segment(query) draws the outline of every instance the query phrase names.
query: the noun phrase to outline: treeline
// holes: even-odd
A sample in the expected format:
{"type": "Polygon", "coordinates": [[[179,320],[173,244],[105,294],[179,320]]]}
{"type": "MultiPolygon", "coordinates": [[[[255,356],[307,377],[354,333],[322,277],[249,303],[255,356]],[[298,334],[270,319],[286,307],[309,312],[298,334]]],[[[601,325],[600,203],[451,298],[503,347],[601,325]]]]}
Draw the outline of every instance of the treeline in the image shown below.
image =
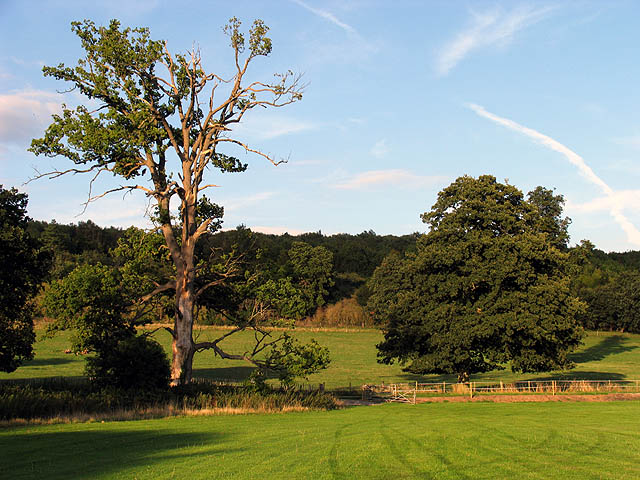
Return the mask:
{"type": "Polygon", "coordinates": [[[588,308],[580,319],[584,327],[591,330],[598,330],[640,333],[640,251],[632,251],[621,253],[612,252],[606,253],[593,247],[590,243],[585,242],[589,252],[586,261],[579,269],[573,280],[573,287],[577,296],[587,303],[588,308]]]}
{"type": "MultiPolygon", "coordinates": [[[[325,235],[319,232],[296,235],[285,234],[277,235],[254,232],[243,226],[234,229],[205,235],[197,245],[197,255],[200,260],[219,263],[231,257],[240,265],[246,277],[260,275],[261,293],[272,298],[290,297],[289,307],[283,306],[288,302],[280,301],[280,313],[301,323],[323,326],[365,326],[373,324],[363,308],[368,298],[367,281],[384,258],[392,252],[403,252],[414,247],[418,234],[400,236],[378,235],[370,230],[355,235],[347,234],[325,235]]],[[[90,221],[64,225],[56,222],[30,221],[27,232],[52,252],[54,259],[50,274],[50,281],[63,279],[81,264],[119,266],[123,259],[116,252],[119,244],[130,242],[131,231],[113,227],[103,228],[90,221]]],[[[227,321],[218,311],[228,309],[230,305],[217,305],[221,308],[201,308],[198,321],[207,324],[221,324],[227,321]]],[[[211,295],[233,297],[232,289],[215,288],[211,295]]],[[[149,263],[158,262],[149,256],[149,263]]]]}
{"type": "MultiPolygon", "coordinates": [[[[218,257],[233,253],[241,258],[247,271],[256,271],[273,280],[272,288],[285,288],[283,278],[297,279],[300,284],[311,283],[320,271],[303,272],[303,263],[311,261],[302,250],[295,251],[295,245],[302,243],[308,246],[309,251],[321,256],[322,250],[327,252],[324,266],[316,265],[325,277],[315,291],[309,291],[305,301],[297,304],[297,312],[287,312],[297,318],[299,323],[322,326],[338,325],[345,326],[371,326],[372,322],[364,308],[369,295],[367,283],[374,271],[391,252],[403,253],[415,246],[418,233],[403,236],[379,235],[370,230],[357,234],[326,235],[319,232],[291,235],[287,233],[280,235],[253,232],[243,226],[207,235],[198,246],[202,259],[215,250],[218,257]],[[292,256],[301,256],[297,272],[292,256]]],[[[587,254],[573,276],[573,292],[588,304],[588,309],[580,319],[585,328],[593,330],[640,332],[640,251],[614,252],[607,253],[586,242],[587,254]]],[[[119,260],[112,254],[127,230],[113,227],[102,228],[89,220],[73,224],[61,224],[54,222],[30,221],[27,229],[31,236],[41,241],[46,248],[53,252],[54,260],[50,275],[51,280],[65,278],[77,265],[92,264],[116,265],[119,260]]],[[[225,323],[224,318],[204,309],[200,317],[201,323],[225,323]]]]}

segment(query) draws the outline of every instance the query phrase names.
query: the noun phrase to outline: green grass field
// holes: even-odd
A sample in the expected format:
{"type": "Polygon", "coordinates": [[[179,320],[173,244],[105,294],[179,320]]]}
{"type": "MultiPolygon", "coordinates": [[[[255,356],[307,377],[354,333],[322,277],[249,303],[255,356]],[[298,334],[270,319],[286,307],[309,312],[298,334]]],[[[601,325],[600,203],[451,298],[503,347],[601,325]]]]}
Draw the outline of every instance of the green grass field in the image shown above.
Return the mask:
{"type": "MultiPolygon", "coordinates": [[[[231,478],[436,479],[528,479],[551,478],[574,479],[640,479],[640,401],[594,403],[483,403],[395,404],[349,408],[337,411],[257,415],[223,415],[204,417],[175,417],[153,420],[36,425],[0,429],[0,478],[79,478],[90,479],[115,478],[231,478]]],[[[330,348],[332,359],[331,368],[308,379],[314,383],[324,382],[330,388],[368,383],[441,380],[445,377],[421,377],[404,374],[399,367],[376,364],[375,345],[382,337],[378,331],[301,331],[297,332],[302,341],[314,338],[330,348]]],[[[475,376],[475,380],[554,378],[640,379],[640,335],[591,333],[573,359],[579,364],[574,371],[535,375],[515,375],[508,370],[475,376]]],[[[84,358],[63,353],[70,343],[67,333],[54,338],[37,341],[35,359],[11,374],[0,374],[0,379],[83,375],[84,358]]],[[[239,380],[246,377],[251,369],[243,363],[223,361],[203,352],[195,358],[195,376],[239,380]]],[[[250,339],[241,336],[230,340],[228,348],[241,349],[250,339]]],[[[210,338],[221,331],[207,328],[200,332],[201,338],[210,338]]],[[[169,349],[169,335],[159,331],[156,337],[169,349]]]]}
{"type": "Polygon", "coordinates": [[[351,408],[337,411],[258,415],[184,417],[126,422],[87,423],[21,427],[0,430],[0,478],[97,479],[231,478],[236,479],[274,478],[283,479],[549,479],[640,479],[640,402],[613,402],[608,403],[572,403],[496,404],[488,403],[407,405],[401,404],[351,408]]]}
{"type": "MultiPolygon", "coordinates": [[[[454,376],[422,376],[407,374],[397,365],[381,365],[376,362],[376,344],[383,338],[378,330],[332,331],[320,331],[298,330],[295,335],[303,341],[314,338],[330,349],[332,362],[328,369],[309,378],[310,383],[325,383],[328,388],[352,386],[357,387],[364,383],[388,383],[412,381],[456,381],[454,376]]],[[[585,344],[572,356],[578,367],[570,371],[538,374],[513,374],[509,369],[473,376],[473,380],[480,381],[539,379],[581,379],[632,380],[640,379],[640,335],[613,333],[592,333],[585,338],[585,344]]],[[[36,342],[36,354],[35,359],[11,374],[0,373],[0,379],[39,378],[58,376],[82,376],[85,358],[63,353],[69,345],[69,335],[64,333],[52,339],[41,339],[36,342]]],[[[215,357],[212,352],[201,352],[196,355],[194,364],[195,376],[215,379],[244,380],[249,374],[252,368],[245,362],[223,360],[215,357]]],[[[249,345],[250,338],[248,334],[228,338],[227,345],[230,350],[241,351],[249,345]]],[[[207,327],[198,332],[200,339],[212,338],[221,331],[212,327],[207,327]]],[[[160,330],[155,337],[170,351],[169,334],[160,330]]]]}

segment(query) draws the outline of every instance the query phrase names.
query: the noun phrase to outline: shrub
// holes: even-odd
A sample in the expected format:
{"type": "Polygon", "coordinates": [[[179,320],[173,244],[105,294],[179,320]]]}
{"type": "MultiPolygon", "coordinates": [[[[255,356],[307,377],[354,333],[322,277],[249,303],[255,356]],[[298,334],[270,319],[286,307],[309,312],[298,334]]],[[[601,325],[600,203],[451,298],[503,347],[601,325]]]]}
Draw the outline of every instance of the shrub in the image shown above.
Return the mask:
{"type": "Polygon", "coordinates": [[[299,323],[307,326],[328,327],[368,327],[373,326],[373,321],[364,308],[359,304],[355,298],[348,298],[340,301],[334,304],[318,308],[313,316],[306,319],[299,323]]]}
{"type": "Polygon", "coordinates": [[[128,337],[120,341],[111,349],[105,349],[98,352],[95,357],[87,359],[86,373],[98,386],[109,386],[126,389],[134,388],[138,390],[153,390],[167,388],[170,375],[170,369],[169,362],[162,346],[154,340],[145,335],[128,337]]]}

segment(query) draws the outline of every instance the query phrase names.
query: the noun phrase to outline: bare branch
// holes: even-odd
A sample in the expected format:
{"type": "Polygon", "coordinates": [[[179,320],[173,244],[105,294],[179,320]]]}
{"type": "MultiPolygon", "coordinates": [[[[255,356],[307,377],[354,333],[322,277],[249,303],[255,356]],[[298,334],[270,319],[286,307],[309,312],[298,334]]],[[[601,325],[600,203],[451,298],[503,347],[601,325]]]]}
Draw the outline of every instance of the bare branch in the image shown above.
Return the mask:
{"type": "Polygon", "coordinates": [[[288,159],[282,159],[276,162],[270,155],[265,153],[261,151],[250,147],[245,143],[239,140],[231,138],[219,138],[216,142],[225,142],[235,144],[245,149],[245,151],[256,154],[263,157],[271,163],[276,166],[288,162],[288,159]]]}

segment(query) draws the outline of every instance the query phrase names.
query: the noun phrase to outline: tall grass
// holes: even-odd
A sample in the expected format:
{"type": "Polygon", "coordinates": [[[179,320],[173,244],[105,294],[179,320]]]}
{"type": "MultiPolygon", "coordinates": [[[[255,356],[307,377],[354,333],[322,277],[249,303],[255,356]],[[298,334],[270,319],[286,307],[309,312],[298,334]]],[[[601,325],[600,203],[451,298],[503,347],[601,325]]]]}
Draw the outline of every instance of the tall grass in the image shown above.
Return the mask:
{"type": "Polygon", "coordinates": [[[250,386],[235,386],[201,383],[152,392],[104,388],[98,389],[86,381],[61,379],[36,380],[0,383],[0,420],[65,419],[70,421],[96,417],[103,418],[147,418],[155,416],[207,413],[240,413],[259,412],[268,413],[295,410],[324,410],[337,408],[337,402],[334,397],[323,392],[294,389],[256,389],[250,386]]]}

